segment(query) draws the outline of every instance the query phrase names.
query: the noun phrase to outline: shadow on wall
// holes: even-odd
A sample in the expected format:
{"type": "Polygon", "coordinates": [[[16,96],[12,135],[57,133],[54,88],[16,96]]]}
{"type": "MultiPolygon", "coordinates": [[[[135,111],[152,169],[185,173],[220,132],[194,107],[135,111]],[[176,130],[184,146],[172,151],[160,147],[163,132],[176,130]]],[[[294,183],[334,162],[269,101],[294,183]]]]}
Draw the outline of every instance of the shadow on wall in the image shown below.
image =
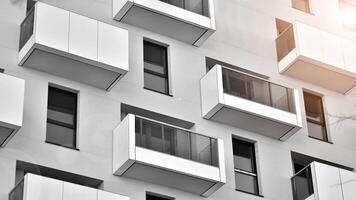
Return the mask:
{"type": "Polygon", "coordinates": [[[9,0],[12,5],[20,5],[18,6],[23,5],[21,4],[27,0],[9,0]]]}

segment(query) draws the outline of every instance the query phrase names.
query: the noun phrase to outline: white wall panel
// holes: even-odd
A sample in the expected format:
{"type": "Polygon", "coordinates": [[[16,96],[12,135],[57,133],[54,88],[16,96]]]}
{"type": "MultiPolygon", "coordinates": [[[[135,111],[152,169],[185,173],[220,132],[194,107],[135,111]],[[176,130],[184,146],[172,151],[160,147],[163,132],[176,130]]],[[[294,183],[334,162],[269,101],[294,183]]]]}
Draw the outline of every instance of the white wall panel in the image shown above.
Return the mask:
{"type": "Polygon", "coordinates": [[[121,195],[108,192],[100,190],[98,190],[98,195],[97,193],[98,197],[97,200],[130,200],[130,198],[126,196],[121,195]]]}
{"type": "Polygon", "coordinates": [[[300,54],[316,60],[321,61],[323,60],[323,38],[321,32],[314,28],[300,23],[295,23],[297,24],[296,29],[297,34],[296,38],[298,42],[297,41],[297,46],[300,52],[300,54]]]}
{"type": "Polygon", "coordinates": [[[97,200],[97,190],[92,188],[79,185],[66,182],[64,182],[63,185],[63,200],[97,200]]]}
{"type": "Polygon", "coordinates": [[[36,6],[36,23],[35,21],[36,27],[36,42],[55,49],[63,51],[68,51],[68,42],[69,20],[69,12],[65,10],[51,6],[46,4],[41,3],[36,6]]]}
{"type": "Polygon", "coordinates": [[[128,36],[128,31],[124,29],[119,28],[100,22],[99,21],[98,28],[98,61],[112,66],[119,67],[122,69],[127,70],[129,69],[129,64],[128,62],[129,58],[128,51],[129,53],[128,36]]]}
{"type": "Polygon", "coordinates": [[[342,195],[342,193],[340,183],[339,169],[335,167],[315,162],[314,164],[315,170],[315,179],[313,179],[318,188],[314,188],[314,191],[317,195],[319,200],[343,200],[342,195]]]}
{"type": "Polygon", "coordinates": [[[63,200],[62,196],[63,182],[57,180],[44,177],[32,174],[28,174],[25,179],[25,183],[24,200],[63,200]]]}
{"type": "Polygon", "coordinates": [[[342,45],[340,39],[341,38],[337,36],[326,32],[322,32],[323,46],[322,45],[323,51],[323,55],[325,63],[326,63],[333,66],[338,67],[343,69],[344,67],[344,63],[342,45]]]}
{"type": "Polygon", "coordinates": [[[76,55],[93,60],[97,60],[97,50],[98,44],[97,46],[98,27],[98,23],[97,21],[71,12],[70,15],[69,41],[69,52],[76,55]]]}
{"type": "Polygon", "coordinates": [[[16,126],[22,126],[23,116],[24,95],[25,89],[25,80],[12,76],[6,74],[0,73],[0,122],[4,122],[16,126]]]}
{"type": "Polygon", "coordinates": [[[354,200],[356,196],[356,173],[341,169],[339,169],[340,171],[341,182],[342,186],[342,190],[344,198],[344,200],[354,200]]]}
{"type": "Polygon", "coordinates": [[[354,73],[356,73],[356,43],[348,40],[343,40],[343,45],[342,45],[344,52],[345,69],[354,73]]]}

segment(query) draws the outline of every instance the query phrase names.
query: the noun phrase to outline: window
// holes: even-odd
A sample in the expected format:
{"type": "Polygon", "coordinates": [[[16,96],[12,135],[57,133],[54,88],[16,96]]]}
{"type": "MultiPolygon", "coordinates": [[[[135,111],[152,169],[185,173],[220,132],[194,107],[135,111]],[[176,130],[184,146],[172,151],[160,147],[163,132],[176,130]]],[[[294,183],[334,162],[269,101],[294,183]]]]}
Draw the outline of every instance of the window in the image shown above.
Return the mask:
{"type": "Polygon", "coordinates": [[[233,143],[234,164],[235,172],[235,184],[236,190],[245,192],[257,195],[259,195],[258,181],[256,165],[255,150],[254,143],[248,142],[234,138],[232,139],[233,143]]]}
{"type": "Polygon", "coordinates": [[[156,44],[148,41],[144,41],[144,87],[147,89],[159,92],[165,94],[169,94],[168,77],[167,51],[167,47],[156,44]]]}
{"type": "Polygon", "coordinates": [[[311,13],[309,2],[309,0],[292,0],[292,7],[299,10],[307,13],[311,13]]]}
{"type": "Polygon", "coordinates": [[[2,68],[0,68],[0,73],[4,73],[4,69],[2,68]]]}
{"type": "Polygon", "coordinates": [[[36,2],[35,0],[27,0],[26,13],[27,11],[27,13],[31,11],[31,10],[34,6],[36,2]]]}
{"type": "Polygon", "coordinates": [[[48,93],[48,99],[47,122],[47,127],[46,142],[66,147],[72,148],[76,148],[76,137],[77,115],[77,93],[72,92],[60,89],[55,87],[49,86],[48,93]]]}
{"type": "Polygon", "coordinates": [[[205,3],[207,4],[209,2],[205,2],[202,0],[160,0],[160,1],[176,6],[190,11],[196,13],[200,15],[208,16],[208,14],[207,10],[205,10],[204,6],[207,7],[205,4],[205,3]]]}
{"type": "Polygon", "coordinates": [[[303,93],[304,97],[305,108],[307,120],[308,132],[310,137],[325,141],[329,141],[328,140],[325,121],[324,114],[323,106],[322,97],[306,92],[303,93]]]}
{"type": "Polygon", "coordinates": [[[162,195],[152,193],[148,192],[146,194],[146,200],[174,200],[175,198],[170,197],[162,195]]]}

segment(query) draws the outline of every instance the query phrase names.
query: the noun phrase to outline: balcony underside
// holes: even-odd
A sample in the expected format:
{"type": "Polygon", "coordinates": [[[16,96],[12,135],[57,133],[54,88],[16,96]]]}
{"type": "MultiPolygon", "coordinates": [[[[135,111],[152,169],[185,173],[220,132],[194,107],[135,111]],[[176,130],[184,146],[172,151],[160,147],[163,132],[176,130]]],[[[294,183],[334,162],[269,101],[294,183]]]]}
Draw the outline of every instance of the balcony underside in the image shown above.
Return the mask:
{"type": "Polygon", "coordinates": [[[197,178],[192,176],[179,173],[165,169],[160,168],[152,166],[142,163],[136,161],[131,165],[129,169],[123,173],[123,176],[140,180],[160,185],[168,186],[174,188],[188,192],[197,194],[202,195],[217,183],[215,182],[197,178]]]}
{"type": "Polygon", "coordinates": [[[115,19],[125,23],[146,29],[150,31],[158,33],[181,41],[198,46],[210,36],[214,31],[206,28],[183,21],[177,19],[167,15],[141,7],[134,3],[125,13],[120,13],[114,17],[115,19]]]}
{"type": "Polygon", "coordinates": [[[230,108],[226,106],[224,106],[214,114],[210,119],[215,121],[235,127],[247,130],[253,132],[280,140],[284,140],[291,136],[294,132],[293,130],[298,128],[293,126],[280,122],[275,121],[239,110],[230,108]]]}
{"type": "Polygon", "coordinates": [[[87,59],[71,54],[59,51],[52,48],[49,48],[42,45],[34,44],[23,59],[21,60],[20,65],[31,68],[35,69],[55,75],[83,83],[102,89],[106,90],[110,90],[119,80],[126,71],[117,71],[107,70],[111,67],[101,63],[87,59]]]}
{"type": "MultiPolygon", "coordinates": [[[[298,79],[315,84],[328,89],[341,93],[346,93],[356,86],[356,76],[346,75],[352,73],[348,72],[345,72],[341,70],[342,69],[338,70],[333,67],[317,61],[307,58],[303,56],[300,56],[294,60],[290,62],[291,64],[286,67],[283,66],[283,60],[281,61],[280,65],[280,69],[283,69],[282,73],[292,77],[298,79]]],[[[289,59],[287,55],[287,57],[283,59],[289,59]]],[[[290,53],[292,54],[295,52],[293,51],[290,53]]]]}

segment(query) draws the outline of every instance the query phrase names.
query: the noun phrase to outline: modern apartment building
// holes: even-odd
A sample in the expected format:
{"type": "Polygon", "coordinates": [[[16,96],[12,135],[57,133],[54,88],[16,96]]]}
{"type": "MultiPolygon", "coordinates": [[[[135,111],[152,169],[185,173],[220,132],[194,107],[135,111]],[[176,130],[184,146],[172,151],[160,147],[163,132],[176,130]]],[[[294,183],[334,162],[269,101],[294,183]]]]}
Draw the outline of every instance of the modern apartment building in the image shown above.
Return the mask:
{"type": "Polygon", "coordinates": [[[356,89],[356,2],[352,0],[97,0],[1,0],[0,6],[0,200],[196,200],[356,200],[356,89]]]}

